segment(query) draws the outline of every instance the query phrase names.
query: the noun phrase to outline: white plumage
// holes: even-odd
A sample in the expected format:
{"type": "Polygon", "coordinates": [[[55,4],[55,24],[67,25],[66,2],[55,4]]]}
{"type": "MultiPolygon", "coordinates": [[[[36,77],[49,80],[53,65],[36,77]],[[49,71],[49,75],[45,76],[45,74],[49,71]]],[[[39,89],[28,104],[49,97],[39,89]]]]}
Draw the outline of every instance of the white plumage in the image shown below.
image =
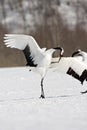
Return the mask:
{"type": "Polygon", "coordinates": [[[80,75],[82,74],[83,70],[87,68],[87,66],[85,65],[77,59],[72,57],[62,57],[59,63],[56,62],[60,59],[58,58],[52,58],[52,62],[53,62],[51,65],[51,67],[57,68],[58,71],[63,73],[67,73],[67,72],[70,66],[71,67],[72,67],[73,70],[76,70],[74,71],[80,75]]]}
{"type": "Polygon", "coordinates": [[[72,57],[74,57],[80,61],[81,61],[87,65],[87,53],[79,49],[77,51],[73,52],[72,57]]]}
{"type": "Polygon", "coordinates": [[[68,74],[69,75],[70,75],[78,80],[83,84],[84,80],[86,80],[87,76],[87,66],[76,58],[77,57],[62,57],[59,63],[58,62],[59,58],[52,58],[52,62],[51,67],[56,69],[55,70],[55,71],[68,74]]]}
{"type": "Polygon", "coordinates": [[[45,98],[43,87],[43,82],[46,72],[49,67],[51,63],[52,57],[53,52],[57,50],[58,49],[62,50],[61,49],[60,47],[54,48],[52,48],[48,50],[45,49],[47,48],[42,48],[42,49],[40,48],[35,40],[32,36],[25,35],[9,34],[5,34],[4,41],[5,45],[8,47],[12,48],[16,48],[23,51],[24,54],[27,61],[27,65],[28,65],[34,68],[34,70],[40,73],[41,77],[41,98],[45,98]]]}
{"type": "Polygon", "coordinates": [[[39,61],[41,57],[42,58],[43,57],[42,50],[41,48],[40,50],[40,48],[33,37],[31,36],[23,35],[5,34],[4,40],[5,39],[4,41],[6,46],[12,48],[16,48],[22,50],[24,50],[26,47],[28,45],[30,49],[29,51],[30,51],[32,58],[35,58],[33,59],[36,65],[39,61]]]}
{"type": "MultiPolygon", "coordinates": [[[[72,57],[76,58],[77,60],[81,62],[87,67],[87,53],[79,49],[77,51],[73,52],[72,57]]],[[[83,92],[81,92],[82,94],[87,93],[87,90],[83,92]]],[[[87,78],[86,76],[86,80],[87,82],[87,78]]]]}

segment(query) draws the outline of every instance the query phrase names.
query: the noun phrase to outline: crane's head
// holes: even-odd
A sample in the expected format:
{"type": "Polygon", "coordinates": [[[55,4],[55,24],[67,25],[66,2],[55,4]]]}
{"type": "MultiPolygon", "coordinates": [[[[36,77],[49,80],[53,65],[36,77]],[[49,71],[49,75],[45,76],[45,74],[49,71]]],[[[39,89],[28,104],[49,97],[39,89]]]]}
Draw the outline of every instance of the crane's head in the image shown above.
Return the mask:
{"type": "Polygon", "coordinates": [[[77,51],[73,52],[72,57],[79,56],[77,55],[81,54],[81,50],[79,48],[77,51]]]}
{"type": "Polygon", "coordinates": [[[60,61],[61,57],[63,57],[64,53],[64,49],[61,47],[56,47],[52,49],[59,50],[60,50],[60,56],[58,62],[60,61]]]}
{"type": "Polygon", "coordinates": [[[82,60],[83,62],[85,58],[83,53],[79,48],[77,51],[73,52],[72,57],[73,57],[81,56],[82,58],[82,60]]]}

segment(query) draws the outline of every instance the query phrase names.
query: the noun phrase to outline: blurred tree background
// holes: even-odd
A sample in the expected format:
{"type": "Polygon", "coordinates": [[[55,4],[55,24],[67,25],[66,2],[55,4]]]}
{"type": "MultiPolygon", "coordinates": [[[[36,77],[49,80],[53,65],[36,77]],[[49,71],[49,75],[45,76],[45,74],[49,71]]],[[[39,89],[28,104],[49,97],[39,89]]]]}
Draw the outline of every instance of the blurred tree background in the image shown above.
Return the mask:
{"type": "Polygon", "coordinates": [[[48,48],[52,47],[61,46],[64,48],[65,52],[65,56],[70,56],[74,50],[75,51],[77,49],[81,49],[87,52],[87,5],[87,0],[0,0],[0,65],[1,67],[12,66],[21,66],[26,64],[25,58],[20,50],[7,48],[4,45],[3,41],[3,37],[5,33],[11,33],[28,34],[34,36],[40,47],[44,47],[48,48]]]}

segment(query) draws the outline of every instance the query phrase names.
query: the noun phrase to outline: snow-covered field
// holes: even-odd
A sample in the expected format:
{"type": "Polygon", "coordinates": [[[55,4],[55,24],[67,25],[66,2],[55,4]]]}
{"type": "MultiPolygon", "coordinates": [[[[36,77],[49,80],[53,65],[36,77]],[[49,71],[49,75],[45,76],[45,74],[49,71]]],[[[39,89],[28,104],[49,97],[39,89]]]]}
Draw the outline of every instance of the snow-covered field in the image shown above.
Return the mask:
{"type": "Polygon", "coordinates": [[[29,72],[27,67],[18,67],[16,68],[1,68],[0,71],[0,130],[52,130],[87,130],[87,94],[81,95],[80,92],[86,90],[87,86],[85,81],[83,86],[76,80],[69,76],[62,74],[57,74],[59,73],[52,71],[54,70],[48,70],[48,72],[45,78],[44,82],[44,86],[46,98],[45,99],[41,99],[39,98],[40,94],[40,76],[37,74],[33,72],[29,72]]]}

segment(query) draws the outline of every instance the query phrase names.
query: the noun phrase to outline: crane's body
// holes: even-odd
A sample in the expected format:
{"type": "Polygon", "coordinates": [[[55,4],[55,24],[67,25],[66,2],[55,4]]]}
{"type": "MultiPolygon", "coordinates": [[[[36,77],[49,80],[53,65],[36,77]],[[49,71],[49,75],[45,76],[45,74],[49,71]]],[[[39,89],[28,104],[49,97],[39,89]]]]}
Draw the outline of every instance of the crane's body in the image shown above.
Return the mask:
{"type": "Polygon", "coordinates": [[[23,51],[24,55],[26,59],[27,63],[26,65],[30,66],[34,69],[32,70],[38,72],[41,76],[41,96],[39,97],[44,98],[45,98],[45,96],[43,88],[43,81],[48,68],[49,68],[50,65],[52,60],[52,56],[53,52],[59,49],[60,51],[61,49],[60,47],[54,48],[52,48],[48,50],[45,49],[47,48],[43,48],[41,49],[34,38],[31,36],[26,35],[10,34],[5,34],[4,41],[6,46],[12,48],[16,48],[23,51]]]}
{"type": "Polygon", "coordinates": [[[58,62],[59,58],[52,58],[52,62],[51,66],[53,69],[54,67],[57,72],[65,73],[69,75],[70,75],[78,80],[83,84],[84,80],[86,80],[87,76],[87,66],[76,58],[77,57],[62,57],[60,61],[61,62],[58,62]]]}
{"type": "MultiPolygon", "coordinates": [[[[87,53],[79,49],[77,51],[73,52],[72,57],[76,58],[77,60],[81,62],[87,67],[87,53]]],[[[82,94],[87,93],[87,90],[83,92],[81,92],[82,94]]],[[[87,78],[86,76],[86,80],[87,82],[87,78]]]]}

